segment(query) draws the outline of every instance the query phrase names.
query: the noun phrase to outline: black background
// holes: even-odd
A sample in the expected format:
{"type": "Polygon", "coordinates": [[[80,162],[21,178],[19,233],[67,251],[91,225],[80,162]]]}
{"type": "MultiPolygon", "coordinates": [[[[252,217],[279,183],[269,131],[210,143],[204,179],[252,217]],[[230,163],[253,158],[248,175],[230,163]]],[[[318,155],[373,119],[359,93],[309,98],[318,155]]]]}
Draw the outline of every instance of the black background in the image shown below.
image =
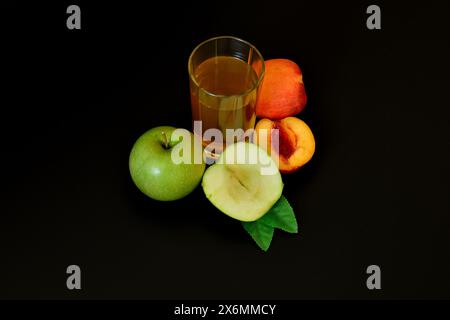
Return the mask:
{"type": "Polygon", "coordinates": [[[104,298],[199,299],[408,298],[450,298],[449,137],[448,1],[376,2],[382,9],[382,30],[371,31],[366,28],[366,8],[373,2],[309,1],[194,2],[151,4],[74,1],[51,4],[1,4],[2,71],[1,138],[3,187],[0,218],[0,298],[104,298]],[[285,194],[293,206],[300,224],[299,236],[277,232],[268,253],[260,251],[238,223],[220,213],[204,197],[200,188],[180,202],[160,203],[144,197],[134,186],[128,174],[128,155],[134,141],[148,129],[160,125],[191,128],[187,65],[188,55],[199,42],[216,35],[234,35],[252,42],[266,58],[290,58],[302,67],[309,103],[299,116],[309,124],[315,134],[317,147],[313,160],[299,172],[284,177],[285,194]],[[69,291],[66,287],[66,266],[77,263],[82,269],[82,291],[69,291]],[[367,265],[378,264],[382,271],[382,290],[369,291],[365,286],[367,265]],[[66,7],[71,4],[81,5],[82,30],[66,29],[66,7]]]}

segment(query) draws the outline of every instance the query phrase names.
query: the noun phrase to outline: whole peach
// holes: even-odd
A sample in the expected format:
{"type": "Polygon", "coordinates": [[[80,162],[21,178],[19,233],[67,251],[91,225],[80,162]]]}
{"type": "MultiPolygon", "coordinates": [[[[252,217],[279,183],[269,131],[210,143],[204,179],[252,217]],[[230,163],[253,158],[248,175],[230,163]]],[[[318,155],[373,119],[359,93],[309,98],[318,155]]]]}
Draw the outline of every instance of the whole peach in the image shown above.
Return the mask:
{"type": "Polygon", "coordinates": [[[265,75],[261,86],[256,108],[256,113],[258,117],[276,120],[295,115],[303,110],[307,102],[307,98],[303,81],[302,71],[296,63],[287,59],[270,59],[265,62],[265,75]]]}

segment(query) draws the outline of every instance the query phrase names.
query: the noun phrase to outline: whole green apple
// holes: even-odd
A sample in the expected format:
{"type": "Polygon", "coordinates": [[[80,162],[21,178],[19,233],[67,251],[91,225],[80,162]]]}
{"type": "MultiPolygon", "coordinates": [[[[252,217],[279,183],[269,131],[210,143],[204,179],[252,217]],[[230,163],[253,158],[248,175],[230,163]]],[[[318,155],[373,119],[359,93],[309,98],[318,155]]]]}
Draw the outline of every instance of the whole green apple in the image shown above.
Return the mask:
{"type": "Polygon", "coordinates": [[[174,139],[172,133],[176,130],[185,134],[190,138],[185,141],[187,144],[190,139],[190,150],[183,149],[182,153],[188,151],[193,155],[196,142],[202,144],[196,139],[192,133],[184,129],[178,129],[168,126],[159,126],[151,129],[138,138],[131,151],[129,159],[129,168],[132,179],[137,187],[146,195],[155,200],[166,201],[176,200],[182,198],[190,193],[194,190],[201,180],[205,169],[205,164],[203,160],[196,164],[192,161],[185,163],[179,163],[173,161],[172,152],[182,140],[178,139],[174,139]]]}

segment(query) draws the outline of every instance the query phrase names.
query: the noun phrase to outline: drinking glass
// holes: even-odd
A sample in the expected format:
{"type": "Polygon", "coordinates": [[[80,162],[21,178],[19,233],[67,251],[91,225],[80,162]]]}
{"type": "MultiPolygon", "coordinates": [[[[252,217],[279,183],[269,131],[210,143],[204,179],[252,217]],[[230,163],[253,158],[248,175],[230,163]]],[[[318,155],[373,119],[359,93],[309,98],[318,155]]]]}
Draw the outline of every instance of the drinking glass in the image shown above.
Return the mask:
{"type": "Polygon", "coordinates": [[[189,58],[188,67],[190,82],[190,93],[194,133],[201,138],[207,156],[216,159],[228,144],[246,139],[247,133],[254,128],[256,118],[255,107],[264,74],[264,60],[257,48],[248,42],[238,38],[229,36],[222,36],[209,39],[199,44],[192,52],[189,58]]]}

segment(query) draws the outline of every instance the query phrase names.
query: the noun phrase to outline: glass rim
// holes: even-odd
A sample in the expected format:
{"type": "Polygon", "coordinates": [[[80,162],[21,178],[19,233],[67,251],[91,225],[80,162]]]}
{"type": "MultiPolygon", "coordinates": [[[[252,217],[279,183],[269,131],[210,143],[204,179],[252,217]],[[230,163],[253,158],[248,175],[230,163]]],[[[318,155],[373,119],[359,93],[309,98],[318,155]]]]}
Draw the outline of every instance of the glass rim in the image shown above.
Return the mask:
{"type": "Polygon", "coordinates": [[[227,97],[241,97],[247,95],[254,90],[258,88],[265,74],[265,62],[263,56],[255,46],[249,42],[240,38],[232,36],[216,36],[218,37],[213,37],[206,40],[197,45],[193,50],[190,55],[188,61],[188,70],[190,78],[196,86],[210,96],[222,98],[227,97]],[[242,93],[230,95],[216,94],[211,92],[200,86],[195,76],[194,71],[191,66],[191,62],[194,55],[202,46],[209,42],[217,40],[221,40],[222,39],[230,39],[235,40],[241,42],[245,44],[249,47],[256,52],[256,54],[260,57],[262,64],[261,73],[258,77],[258,79],[254,85],[249,89],[242,93]]]}

